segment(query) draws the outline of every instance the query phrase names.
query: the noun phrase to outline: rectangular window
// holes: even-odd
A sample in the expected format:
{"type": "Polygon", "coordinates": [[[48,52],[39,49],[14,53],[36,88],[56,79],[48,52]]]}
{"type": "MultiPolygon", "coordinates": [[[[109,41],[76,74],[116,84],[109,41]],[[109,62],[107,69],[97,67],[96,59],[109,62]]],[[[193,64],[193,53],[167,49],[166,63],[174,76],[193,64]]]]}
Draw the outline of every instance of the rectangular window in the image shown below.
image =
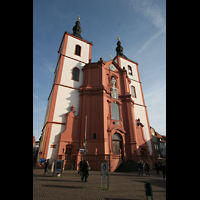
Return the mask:
{"type": "Polygon", "coordinates": [[[119,120],[120,120],[119,111],[119,107],[116,103],[112,103],[111,105],[111,109],[112,119],[119,120]]]}
{"type": "Polygon", "coordinates": [[[76,66],[74,69],[73,67],[72,74],[72,80],[79,81],[79,71],[80,71],[76,66]]]}
{"type": "Polygon", "coordinates": [[[75,50],[75,54],[79,56],[81,56],[81,46],[77,45],[76,44],[75,50]]]}
{"type": "Polygon", "coordinates": [[[135,99],[136,98],[135,87],[133,86],[131,86],[132,95],[135,99]]]}
{"type": "Polygon", "coordinates": [[[96,139],[96,133],[94,133],[94,139],[96,139]]]}

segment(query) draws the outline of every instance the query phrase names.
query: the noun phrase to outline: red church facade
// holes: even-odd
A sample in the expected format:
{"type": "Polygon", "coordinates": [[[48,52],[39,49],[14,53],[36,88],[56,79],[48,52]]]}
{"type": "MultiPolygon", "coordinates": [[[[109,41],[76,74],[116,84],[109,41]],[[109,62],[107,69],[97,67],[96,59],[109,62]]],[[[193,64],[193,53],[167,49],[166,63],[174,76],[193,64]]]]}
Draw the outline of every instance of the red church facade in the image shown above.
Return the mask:
{"type": "Polygon", "coordinates": [[[78,165],[81,159],[85,155],[77,149],[84,149],[83,145],[85,138],[87,142],[85,158],[88,160],[92,170],[100,170],[101,162],[109,162],[110,171],[112,172],[116,170],[122,162],[122,160],[127,161],[131,160],[137,163],[141,159],[149,162],[151,169],[152,169],[157,158],[153,146],[147,111],[145,104],[138,68],[138,63],[128,59],[123,53],[123,48],[120,41],[118,41],[116,50],[118,55],[112,60],[105,62],[102,58],[97,62],[91,62],[91,51],[92,43],[89,43],[81,38],[79,29],[78,34],[65,32],[59,51],[61,55],[60,60],[56,68],[55,79],[49,99],[42,136],[40,150],[41,154],[38,158],[50,158],[50,164],[56,159],[60,159],[64,160],[64,167],[68,169],[71,164],[78,170],[78,165]],[[78,60],[78,57],[71,57],[71,60],[77,61],[77,64],[71,66],[70,81],[73,81],[73,88],[70,84],[70,82],[62,83],[62,78],[65,68],[64,59],[70,58],[65,52],[72,46],[71,51],[79,56],[84,56],[84,48],[85,50],[88,44],[86,60],[89,61],[78,60]],[[66,112],[66,103],[61,101],[56,104],[61,98],[67,99],[68,107],[68,112],[66,112]],[[74,45],[70,44],[69,38],[75,39],[74,45]],[[56,116],[62,116],[59,122],[59,117],[55,117],[59,110],[62,114],[56,116]],[[58,88],[63,88],[64,93],[59,93],[58,88]],[[75,88],[74,84],[79,82],[81,84],[75,88]],[[64,98],[64,94],[70,94],[64,98]],[[85,46],[81,45],[85,41],[85,46]],[[80,44],[76,44],[78,40],[80,44]]]}
{"type": "MultiPolygon", "coordinates": [[[[88,151],[86,154],[86,160],[88,160],[92,169],[99,170],[101,162],[110,162],[110,171],[115,171],[122,161],[122,160],[132,160],[136,162],[140,159],[150,162],[152,168],[154,157],[149,154],[147,142],[144,137],[143,127],[142,123],[138,124],[135,123],[134,102],[131,97],[130,85],[130,81],[127,75],[127,71],[122,69],[119,65],[112,60],[105,63],[101,57],[99,62],[86,64],[83,69],[84,75],[83,84],[79,90],[80,94],[80,108],[79,116],[75,117],[74,114],[76,108],[72,107],[71,113],[67,113],[66,129],[62,134],[61,132],[58,154],[58,158],[66,161],[66,165],[72,163],[76,166],[83,157],[83,153],[77,152],[77,149],[82,148],[85,137],[85,117],[87,114],[87,123],[86,138],[87,144],[86,148],[88,151]],[[111,88],[112,90],[111,82],[113,76],[116,81],[116,86],[119,94],[118,99],[111,97],[111,88]],[[109,65],[115,65],[115,71],[110,70],[109,65]],[[115,111],[111,110],[116,108],[118,116],[119,117],[113,116],[115,111]]],[[[116,58],[120,57],[119,54],[116,58]]]]}

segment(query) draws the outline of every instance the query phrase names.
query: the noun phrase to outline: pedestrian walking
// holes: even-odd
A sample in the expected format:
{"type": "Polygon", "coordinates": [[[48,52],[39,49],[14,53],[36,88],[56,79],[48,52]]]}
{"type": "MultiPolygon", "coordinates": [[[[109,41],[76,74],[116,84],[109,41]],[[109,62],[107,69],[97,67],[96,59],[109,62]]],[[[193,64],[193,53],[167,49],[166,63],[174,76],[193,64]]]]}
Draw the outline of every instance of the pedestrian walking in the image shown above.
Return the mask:
{"type": "Polygon", "coordinates": [[[165,179],[166,173],[166,166],[164,162],[163,162],[161,166],[161,169],[163,173],[163,179],[165,179]]]}
{"type": "Polygon", "coordinates": [[[137,165],[138,163],[138,168],[139,174],[140,176],[140,161],[138,161],[137,165]]]}
{"type": "Polygon", "coordinates": [[[78,175],[79,173],[81,177],[82,173],[82,168],[83,160],[82,158],[79,164],[79,168],[78,175]]]}
{"type": "Polygon", "coordinates": [[[88,161],[86,162],[87,164],[87,169],[86,176],[86,180],[88,180],[89,174],[90,169],[91,169],[88,161]]]}
{"type": "Polygon", "coordinates": [[[144,172],[144,164],[142,160],[140,159],[139,163],[138,161],[139,169],[139,177],[141,172],[142,176],[143,176],[144,172]]]}
{"type": "Polygon", "coordinates": [[[143,161],[142,162],[142,177],[144,174],[144,165],[145,165],[143,161]]]}
{"type": "Polygon", "coordinates": [[[138,166],[139,176],[140,176],[141,162],[141,158],[138,162],[138,166]]]}
{"type": "Polygon", "coordinates": [[[45,164],[44,169],[45,167],[44,176],[47,171],[49,175],[48,167],[49,163],[49,159],[48,158],[45,162],[45,164]]]}
{"type": "Polygon", "coordinates": [[[83,172],[81,180],[83,181],[85,177],[85,182],[87,182],[88,174],[88,168],[86,160],[85,159],[82,165],[82,174],[83,172]]]}
{"type": "Polygon", "coordinates": [[[148,163],[148,160],[146,163],[146,167],[147,173],[145,174],[150,176],[150,167],[148,163]]]}

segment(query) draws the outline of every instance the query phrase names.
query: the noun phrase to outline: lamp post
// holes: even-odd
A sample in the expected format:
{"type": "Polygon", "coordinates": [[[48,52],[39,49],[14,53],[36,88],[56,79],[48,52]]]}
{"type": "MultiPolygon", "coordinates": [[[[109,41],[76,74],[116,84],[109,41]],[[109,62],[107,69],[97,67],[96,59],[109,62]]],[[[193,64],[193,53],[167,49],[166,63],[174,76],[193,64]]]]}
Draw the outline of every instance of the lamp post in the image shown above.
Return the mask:
{"type": "Polygon", "coordinates": [[[85,159],[85,154],[87,142],[86,140],[86,136],[87,122],[87,116],[86,114],[85,123],[85,138],[83,143],[84,149],[84,161],[85,159]]]}

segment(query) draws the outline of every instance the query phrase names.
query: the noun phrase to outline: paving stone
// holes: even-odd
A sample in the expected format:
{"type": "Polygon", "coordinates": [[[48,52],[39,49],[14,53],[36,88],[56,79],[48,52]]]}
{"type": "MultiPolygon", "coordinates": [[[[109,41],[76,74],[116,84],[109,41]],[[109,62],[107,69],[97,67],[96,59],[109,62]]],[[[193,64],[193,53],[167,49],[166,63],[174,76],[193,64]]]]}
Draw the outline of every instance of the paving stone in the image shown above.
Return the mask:
{"type": "MultiPolygon", "coordinates": [[[[151,176],[139,176],[137,172],[109,172],[109,179],[110,183],[109,186],[109,190],[107,190],[107,180],[103,180],[102,189],[100,186],[100,171],[90,171],[90,175],[87,182],[82,182],[80,175],[78,175],[76,170],[72,171],[67,170],[63,172],[62,176],[60,177],[53,176],[53,173],[48,174],[44,175],[44,169],[33,169],[33,200],[50,199],[71,199],[76,200],[80,199],[82,200],[86,199],[107,200],[125,200],[146,199],[144,184],[144,182],[149,182],[152,184],[153,198],[156,200],[162,200],[166,199],[166,179],[162,179],[162,175],[156,175],[156,171],[151,171],[151,176]]],[[[150,199],[152,198],[148,197],[150,199]]]]}

